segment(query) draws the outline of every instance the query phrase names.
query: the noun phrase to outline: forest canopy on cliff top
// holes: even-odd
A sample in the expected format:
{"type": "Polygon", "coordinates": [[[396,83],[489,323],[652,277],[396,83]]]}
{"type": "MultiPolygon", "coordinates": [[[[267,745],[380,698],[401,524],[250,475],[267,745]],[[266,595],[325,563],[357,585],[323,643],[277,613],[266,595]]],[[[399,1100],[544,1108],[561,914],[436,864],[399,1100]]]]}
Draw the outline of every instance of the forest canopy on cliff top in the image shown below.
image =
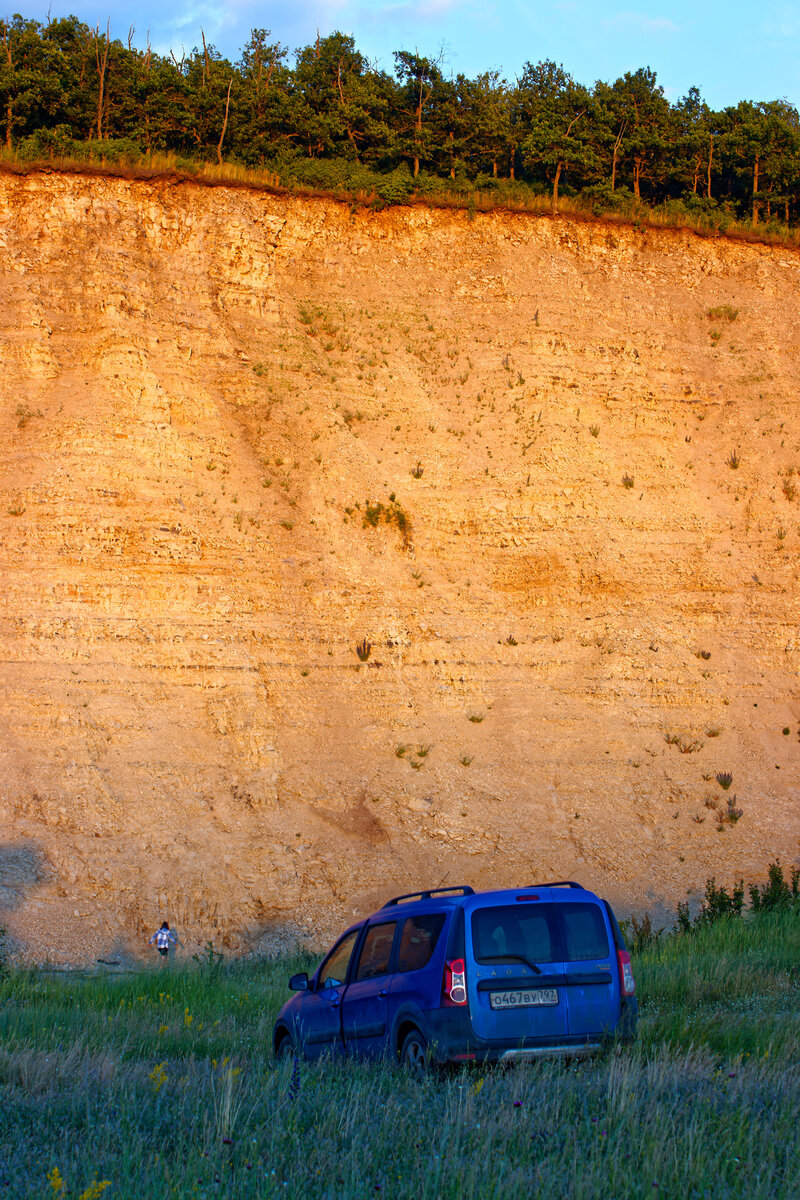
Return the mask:
{"type": "Polygon", "coordinates": [[[59,158],[129,161],[160,153],[173,154],[177,163],[224,162],[271,170],[284,185],[375,194],[387,203],[477,189],[502,196],[529,195],[578,197],[595,212],[631,212],[643,204],[664,206],[723,228],[737,219],[762,228],[797,225],[800,208],[800,116],[787,100],[749,101],[712,112],[696,87],[671,104],[650,68],[642,68],[609,83],[580,84],[555,62],[526,63],[519,78],[510,83],[491,70],[472,78],[447,75],[441,61],[404,50],[395,52],[393,76],[375,67],[359,52],[352,37],[337,32],[297,51],[290,66],[288,50],[263,29],[254,29],[236,64],[226,59],[201,35],[201,45],[179,59],[144,50],[112,37],[110,28],[92,28],[73,16],[41,23],[18,16],[0,21],[0,125],[5,157],[20,162],[59,158]]]}

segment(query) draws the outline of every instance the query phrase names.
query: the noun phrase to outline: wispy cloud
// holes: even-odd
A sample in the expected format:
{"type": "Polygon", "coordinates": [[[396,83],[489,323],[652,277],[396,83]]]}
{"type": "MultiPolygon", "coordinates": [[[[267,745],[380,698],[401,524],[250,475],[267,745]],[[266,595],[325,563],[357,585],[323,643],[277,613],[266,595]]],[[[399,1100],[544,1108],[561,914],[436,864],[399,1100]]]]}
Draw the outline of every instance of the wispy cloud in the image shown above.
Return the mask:
{"type": "Polygon", "coordinates": [[[660,16],[652,16],[631,11],[623,11],[603,20],[603,25],[608,28],[614,28],[649,35],[673,34],[680,31],[678,26],[668,18],[660,16]]]}
{"type": "Polygon", "coordinates": [[[768,38],[781,41],[796,39],[800,37],[800,14],[795,5],[779,7],[771,11],[764,23],[764,33],[768,38]]]}
{"type": "Polygon", "coordinates": [[[485,13],[486,5],[479,6],[474,0],[397,0],[369,4],[348,2],[340,6],[358,23],[374,25],[402,25],[411,31],[420,24],[428,25],[454,17],[461,11],[467,17],[477,16],[479,11],[485,13]]]}

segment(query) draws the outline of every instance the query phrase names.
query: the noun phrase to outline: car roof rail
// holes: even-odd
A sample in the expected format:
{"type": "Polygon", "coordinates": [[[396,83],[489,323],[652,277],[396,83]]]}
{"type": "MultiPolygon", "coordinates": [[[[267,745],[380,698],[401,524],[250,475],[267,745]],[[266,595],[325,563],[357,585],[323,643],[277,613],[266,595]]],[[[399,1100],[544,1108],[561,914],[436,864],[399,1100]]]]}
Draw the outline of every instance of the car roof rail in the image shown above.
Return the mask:
{"type": "Polygon", "coordinates": [[[567,887],[572,889],[585,890],[585,888],[580,884],[574,881],[566,880],[560,881],[552,881],[545,883],[544,882],[527,886],[540,888],[549,887],[567,887]]]}
{"type": "Polygon", "coordinates": [[[398,904],[405,901],[426,900],[438,895],[456,894],[466,896],[474,895],[474,889],[468,885],[454,885],[450,887],[441,887],[397,896],[383,904],[384,909],[398,904]]]}

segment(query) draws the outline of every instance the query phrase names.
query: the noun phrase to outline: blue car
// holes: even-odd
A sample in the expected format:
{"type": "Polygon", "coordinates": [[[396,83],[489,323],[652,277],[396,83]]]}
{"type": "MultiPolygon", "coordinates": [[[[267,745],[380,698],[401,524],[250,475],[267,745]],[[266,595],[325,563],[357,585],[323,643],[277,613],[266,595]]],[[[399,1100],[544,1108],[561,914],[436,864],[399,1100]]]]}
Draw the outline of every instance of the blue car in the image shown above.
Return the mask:
{"type": "Polygon", "coordinates": [[[273,1048],[277,1056],[298,1053],[311,1060],[327,1053],[369,1059],[390,1057],[419,1073],[428,1063],[523,1061],[545,1056],[571,1057],[596,1053],[614,1040],[631,1041],[635,1036],[638,1009],[631,963],[618,923],[609,903],[572,881],[477,893],[469,886],[434,889],[393,898],[379,911],[343,933],[310,979],[305,972],[291,977],[289,987],[297,993],[282,1006],[273,1029],[273,1048]]]}

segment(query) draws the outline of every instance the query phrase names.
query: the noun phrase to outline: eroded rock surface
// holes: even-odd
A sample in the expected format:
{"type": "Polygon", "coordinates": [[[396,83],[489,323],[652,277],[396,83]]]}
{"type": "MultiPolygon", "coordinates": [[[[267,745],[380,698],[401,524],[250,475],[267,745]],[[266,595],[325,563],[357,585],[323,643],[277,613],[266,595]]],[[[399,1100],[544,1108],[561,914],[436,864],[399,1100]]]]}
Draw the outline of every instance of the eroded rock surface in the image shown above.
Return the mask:
{"type": "Polygon", "coordinates": [[[464,880],[480,886],[575,876],[627,908],[670,908],[713,873],[719,882],[760,872],[776,855],[795,861],[800,833],[798,568],[800,543],[800,256],[790,250],[556,219],[411,210],[352,213],[346,205],[191,185],[51,175],[0,178],[0,464],[0,786],[2,919],[28,957],[76,961],[135,946],[166,915],[191,949],[209,939],[236,949],[326,937],[394,892],[464,880]],[[719,822],[733,796],[742,819],[719,822]]]}

